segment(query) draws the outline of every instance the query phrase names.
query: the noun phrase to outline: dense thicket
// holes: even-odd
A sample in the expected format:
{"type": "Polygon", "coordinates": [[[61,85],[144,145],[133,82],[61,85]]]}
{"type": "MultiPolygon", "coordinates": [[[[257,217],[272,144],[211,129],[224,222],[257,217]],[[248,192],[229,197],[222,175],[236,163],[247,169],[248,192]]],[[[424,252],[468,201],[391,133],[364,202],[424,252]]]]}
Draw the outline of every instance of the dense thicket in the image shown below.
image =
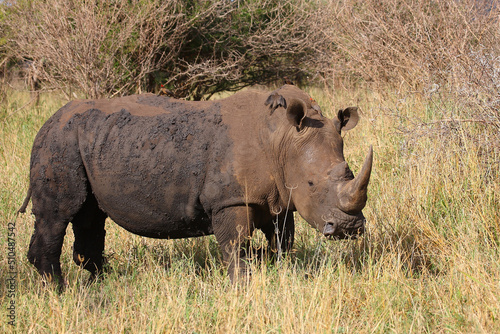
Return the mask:
{"type": "Polygon", "coordinates": [[[3,35],[0,44],[2,57],[8,56],[24,61],[23,66],[47,86],[61,88],[68,93],[74,89],[89,97],[120,95],[140,91],[154,91],[162,83],[177,96],[201,99],[221,90],[235,90],[248,85],[282,81],[284,77],[301,81],[322,79],[331,83],[337,79],[361,80],[385,86],[389,83],[396,87],[403,85],[422,90],[446,84],[462,90],[470,89],[470,82],[490,96],[498,84],[500,32],[498,19],[500,10],[490,1],[405,1],[397,0],[367,1],[352,0],[336,1],[275,0],[205,1],[116,0],[112,1],[90,0],[20,0],[2,4],[1,29],[3,35]]]}
{"type": "Polygon", "coordinates": [[[315,56],[313,42],[318,34],[309,22],[316,15],[312,3],[289,1],[263,0],[241,1],[206,1],[202,0],[180,1],[142,0],[138,1],[118,0],[112,1],[88,0],[47,0],[41,1],[21,0],[12,5],[4,5],[5,16],[4,27],[10,28],[10,55],[22,61],[30,76],[34,76],[46,85],[62,89],[69,95],[71,91],[80,91],[90,98],[127,94],[138,91],[154,91],[162,83],[177,96],[198,99],[205,98],[218,91],[231,90],[258,83],[266,83],[287,76],[297,79],[315,73],[315,68],[311,64],[315,56]]]}

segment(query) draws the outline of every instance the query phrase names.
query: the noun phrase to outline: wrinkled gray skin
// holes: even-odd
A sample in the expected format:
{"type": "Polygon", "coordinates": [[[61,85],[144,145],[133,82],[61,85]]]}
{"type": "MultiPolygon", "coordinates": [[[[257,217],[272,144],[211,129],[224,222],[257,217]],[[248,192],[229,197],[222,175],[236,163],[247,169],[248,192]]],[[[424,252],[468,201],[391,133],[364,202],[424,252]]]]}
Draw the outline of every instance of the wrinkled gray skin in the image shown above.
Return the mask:
{"type": "Polygon", "coordinates": [[[102,270],[105,233],[104,222],[107,217],[132,233],[153,238],[185,238],[214,234],[220,246],[231,277],[246,272],[245,259],[249,238],[255,229],[263,230],[273,251],[287,251],[292,247],[294,235],[294,221],[292,212],[297,210],[307,222],[328,237],[342,239],[363,234],[365,219],[361,211],[366,202],[366,191],[371,170],[372,154],[371,147],[362,170],[355,180],[344,159],[341,131],[352,129],[358,121],[356,108],[341,109],[333,120],[323,116],[318,105],[304,92],[294,86],[286,85],[271,93],[249,89],[219,101],[189,102],[148,94],[112,99],[74,101],[63,107],[46,122],[35,138],[31,159],[29,192],[19,212],[24,212],[30,198],[36,221],[27,257],[41,274],[62,283],[62,277],[59,258],[67,224],[71,221],[74,231],[74,261],[95,275],[102,270]],[[276,219],[279,226],[275,234],[276,219]]]}

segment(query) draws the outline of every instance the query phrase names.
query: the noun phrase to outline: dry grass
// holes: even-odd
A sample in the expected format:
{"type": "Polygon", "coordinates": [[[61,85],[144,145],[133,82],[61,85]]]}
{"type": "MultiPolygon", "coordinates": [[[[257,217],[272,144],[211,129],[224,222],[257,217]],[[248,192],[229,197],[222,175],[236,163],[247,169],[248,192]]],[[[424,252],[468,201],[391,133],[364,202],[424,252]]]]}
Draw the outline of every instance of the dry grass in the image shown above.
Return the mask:
{"type": "MultiPolygon", "coordinates": [[[[300,219],[294,252],[277,264],[252,263],[254,276],[248,285],[230,285],[214,237],[171,241],[155,240],[134,236],[108,221],[106,252],[109,259],[107,278],[97,284],[86,285],[87,273],[77,268],[71,260],[72,237],[70,228],[63,248],[62,263],[69,285],[61,296],[45,287],[25,256],[33,226],[33,217],[27,213],[16,220],[16,230],[18,282],[16,303],[17,331],[28,333],[124,332],[221,333],[259,332],[308,333],[439,333],[444,332],[491,333],[500,331],[500,221],[498,151],[482,151],[478,136],[487,136],[492,127],[478,123],[459,123],[450,128],[437,130],[415,126],[414,118],[440,122],[440,113],[432,113],[433,103],[417,95],[407,96],[406,102],[382,100],[373,92],[358,89],[353,91],[338,91],[335,95],[335,108],[359,104],[363,113],[359,127],[345,135],[346,156],[354,171],[359,170],[369,143],[374,145],[375,163],[365,214],[369,222],[367,234],[358,241],[329,242],[319,235],[300,219]],[[397,115],[388,111],[396,105],[398,109],[397,115]]],[[[17,110],[29,100],[29,94],[9,92],[0,109],[0,187],[1,191],[0,212],[4,226],[12,219],[26,192],[31,143],[39,127],[63,102],[53,95],[42,95],[39,106],[17,110]]],[[[334,107],[323,90],[310,88],[310,92],[325,110],[334,107]]],[[[0,280],[6,279],[7,257],[1,256],[0,280]]],[[[5,285],[0,285],[1,304],[4,311],[8,301],[5,285]]],[[[13,331],[3,316],[0,331],[13,331]]],[[[0,242],[1,253],[6,254],[6,237],[1,237],[0,242]]]]}

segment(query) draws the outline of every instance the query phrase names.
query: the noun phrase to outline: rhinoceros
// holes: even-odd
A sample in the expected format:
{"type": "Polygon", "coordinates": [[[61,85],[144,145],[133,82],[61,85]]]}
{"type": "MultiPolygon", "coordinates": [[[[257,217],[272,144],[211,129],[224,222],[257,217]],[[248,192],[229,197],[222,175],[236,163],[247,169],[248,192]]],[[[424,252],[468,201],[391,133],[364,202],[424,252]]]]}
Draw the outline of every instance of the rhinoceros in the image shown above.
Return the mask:
{"type": "Polygon", "coordinates": [[[70,102],[57,111],[42,127],[35,138],[31,154],[29,191],[19,212],[24,212],[30,199],[35,221],[27,257],[40,274],[61,282],[62,276],[59,259],[67,225],[71,221],[74,232],[74,261],[95,276],[102,271],[105,236],[105,220],[108,216],[117,224],[134,234],[154,238],[185,238],[215,235],[231,278],[247,272],[246,259],[249,240],[255,229],[261,229],[273,250],[286,252],[293,246],[295,210],[313,227],[332,239],[354,238],[364,232],[365,220],[362,210],[366,203],[373,156],[371,145],[360,173],[355,178],[344,158],[341,132],[352,129],[360,119],[356,107],[341,109],[332,120],[323,116],[317,103],[306,93],[295,86],[286,85],[274,91],[245,90],[221,100],[192,102],[151,94],[143,94],[110,99],[82,100],[70,102]]]}

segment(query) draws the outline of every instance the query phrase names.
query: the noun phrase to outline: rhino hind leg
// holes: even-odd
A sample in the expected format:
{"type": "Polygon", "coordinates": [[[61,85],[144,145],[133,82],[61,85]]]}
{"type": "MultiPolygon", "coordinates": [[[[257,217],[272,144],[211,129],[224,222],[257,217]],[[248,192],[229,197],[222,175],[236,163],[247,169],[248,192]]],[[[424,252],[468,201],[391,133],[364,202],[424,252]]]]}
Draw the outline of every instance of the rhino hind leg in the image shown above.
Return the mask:
{"type": "Polygon", "coordinates": [[[75,239],[73,249],[73,259],[76,264],[87,270],[91,273],[91,279],[97,277],[102,270],[104,260],[103,255],[105,240],[105,220],[107,216],[99,207],[97,201],[90,191],[88,197],[77,215],[73,218],[72,223],[75,239]]]}
{"type": "Polygon", "coordinates": [[[37,219],[35,222],[35,229],[31,239],[28,254],[28,259],[36,268],[40,274],[50,282],[53,282],[62,287],[64,282],[63,281],[60,263],[60,256],[67,225],[69,223],[62,221],[52,221],[45,219],[37,219]]]}
{"type": "Polygon", "coordinates": [[[62,275],[60,263],[60,257],[67,226],[81,209],[90,189],[83,164],[80,159],[77,150],[65,149],[58,149],[57,141],[52,141],[51,149],[60,153],[54,155],[43,142],[40,148],[34,148],[32,155],[32,165],[30,173],[30,182],[32,206],[32,210],[35,216],[35,225],[28,252],[28,259],[36,268],[40,274],[54,281],[60,288],[64,287],[64,281],[62,275]]]}

